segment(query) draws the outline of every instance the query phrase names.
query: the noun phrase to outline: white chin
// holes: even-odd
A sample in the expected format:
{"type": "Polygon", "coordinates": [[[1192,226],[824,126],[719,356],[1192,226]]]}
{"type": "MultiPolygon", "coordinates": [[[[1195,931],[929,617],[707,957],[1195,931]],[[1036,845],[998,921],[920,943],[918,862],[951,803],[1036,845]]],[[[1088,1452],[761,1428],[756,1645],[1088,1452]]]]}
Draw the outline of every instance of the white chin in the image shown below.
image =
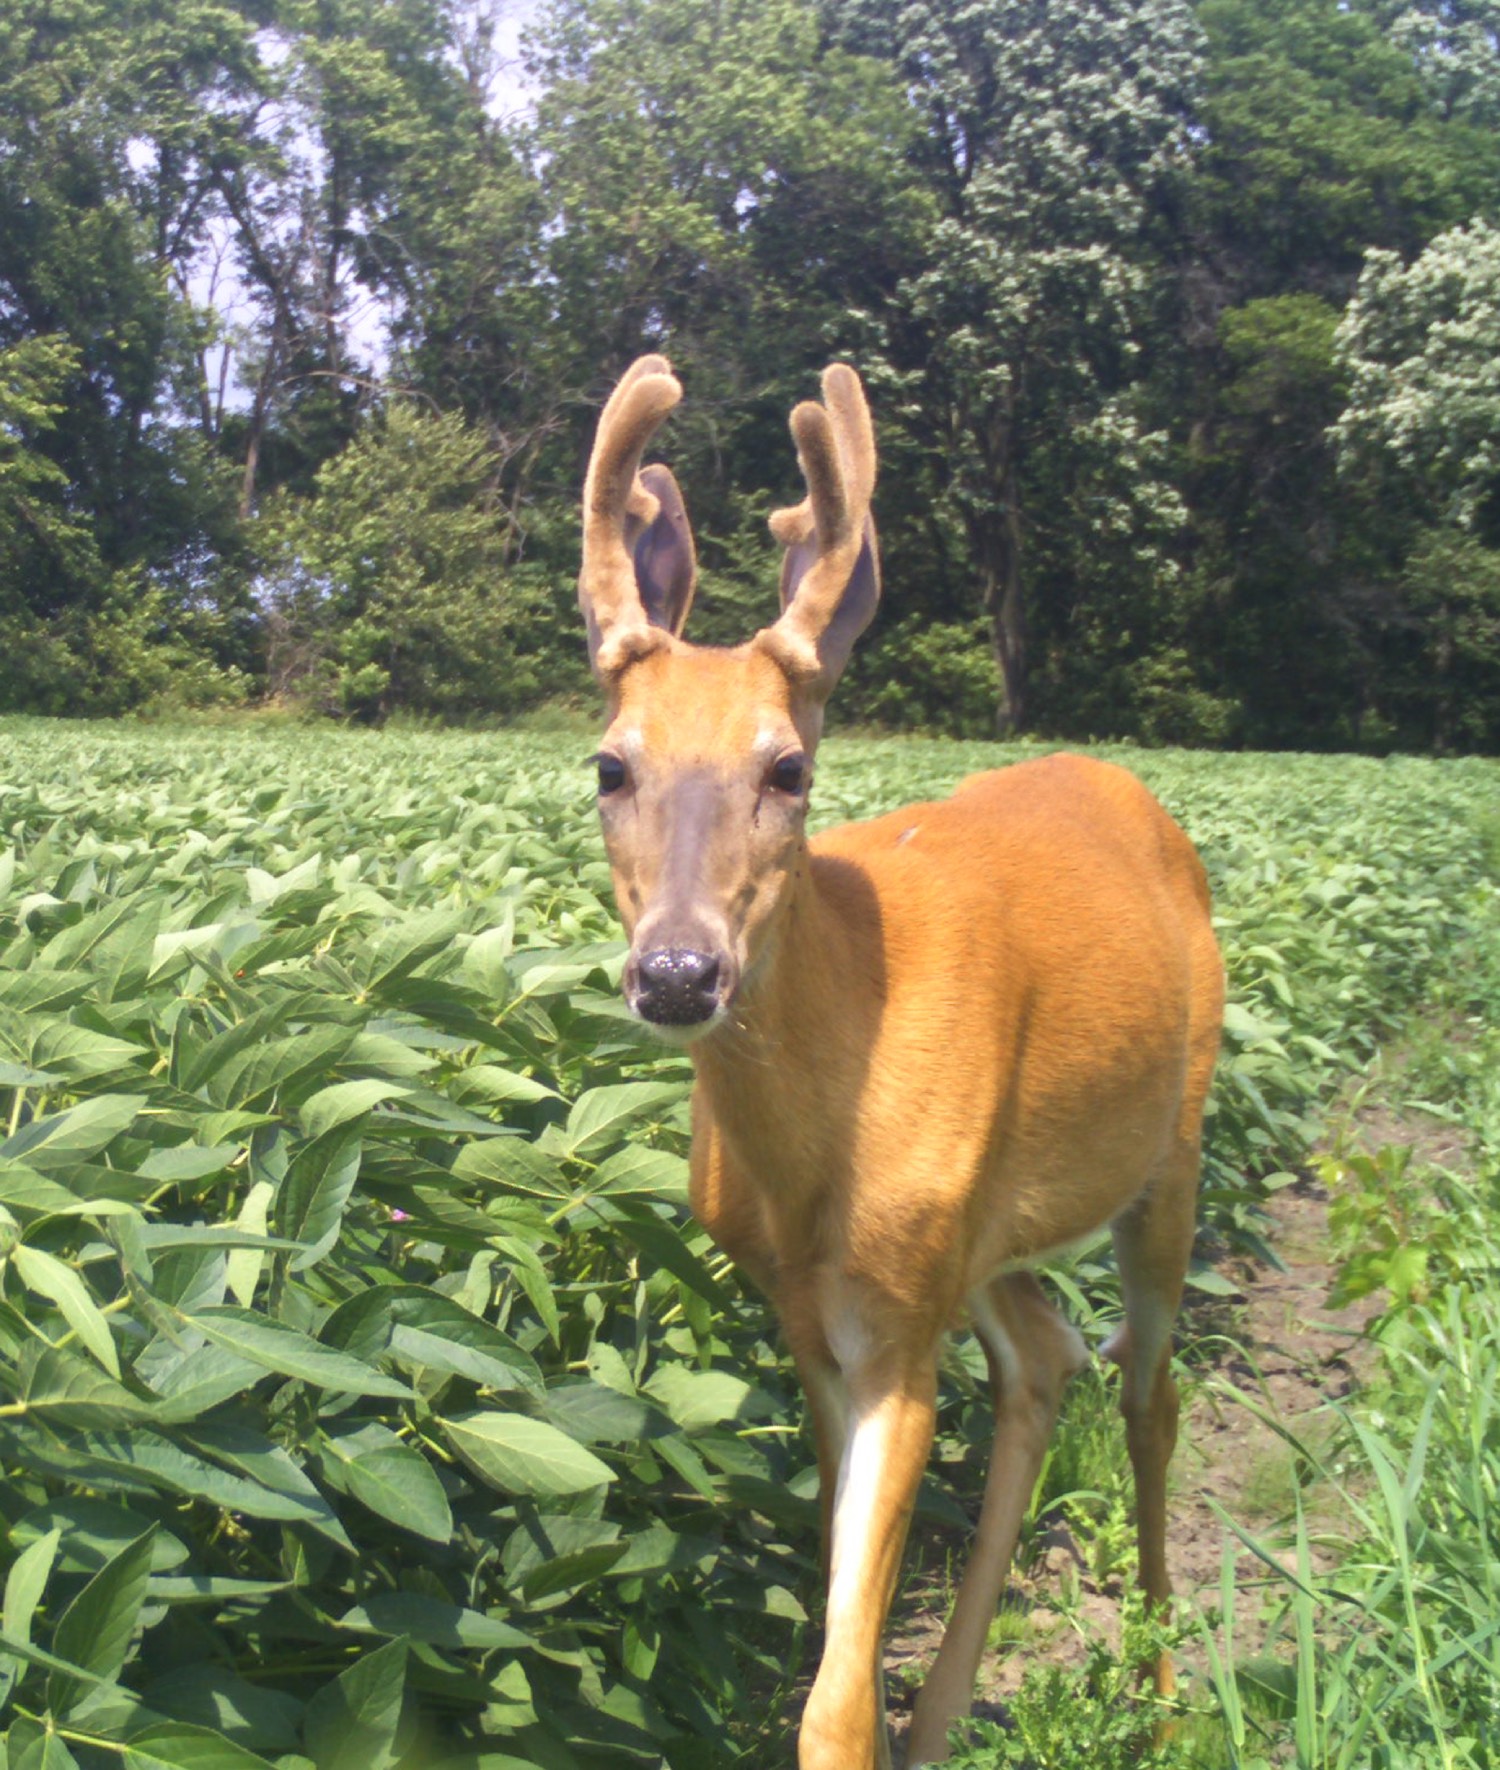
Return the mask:
{"type": "Polygon", "coordinates": [[[700,1022],[688,1024],[664,1024],[651,1021],[638,1014],[635,1017],[640,1025],[647,1029],[659,1042],[678,1048],[688,1048],[723,1024],[727,1016],[727,1009],[721,1005],[710,1018],[700,1022]]]}

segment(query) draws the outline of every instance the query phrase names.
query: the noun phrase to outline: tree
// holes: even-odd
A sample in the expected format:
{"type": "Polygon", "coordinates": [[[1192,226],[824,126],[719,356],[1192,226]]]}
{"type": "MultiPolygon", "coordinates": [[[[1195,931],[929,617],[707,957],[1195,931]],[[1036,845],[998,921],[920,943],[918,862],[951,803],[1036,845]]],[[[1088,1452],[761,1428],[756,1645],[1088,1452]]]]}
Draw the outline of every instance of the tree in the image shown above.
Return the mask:
{"type": "Polygon", "coordinates": [[[257,529],[270,605],[271,690],[322,710],[373,722],[397,709],[458,717],[515,711],[538,694],[536,650],[547,632],[547,606],[526,574],[508,574],[503,524],[496,511],[493,456],[484,437],[456,414],[431,416],[410,402],[390,401],[341,454],[320,468],[311,497],[286,491],[269,500],[257,529]]]}
{"type": "Polygon", "coordinates": [[[1391,39],[1411,58],[1443,117],[1460,119],[1481,129],[1500,128],[1500,7],[1495,0],[1440,0],[1420,6],[1394,0],[1386,9],[1391,39]]]}
{"type": "Polygon", "coordinates": [[[992,0],[960,9],[918,0],[892,15],[869,0],[846,0],[833,13],[848,41],[892,55],[927,123],[922,159],[943,211],[927,245],[927,267],[904,284],[897,312],[876,334],[907,416],[922,436],[936,495],[962,527],[1005,686],[1004,724],[1016,730],[1031,722],[1035,651],[1068,646],[1077,609],[1091,588],[1090,561],[1104,544],[1115,569],[1155,600],[1170,569],[1159,542],[1181,517],[1174,494],[1151,469],[1154,448],[1133,400],[1152,271],[1139,246],[1163,173],[1185,149],[1199,50],[1192,15],[1182,0],[1149,0],[1123,7],[1095,1],[992,0]]]}
{"type": "MultiPolygon", "coordinates": [[[[241,581],[221,568],[236,544],[232,485],[199,425],[201,321],[184,291],[204,225],[207,165],[235,136],[234,117],[251,74],[250,23],[232,9],[206,0],[171,6],[163,0],[25,0],[0,14],[0,348],[65,340],[53,385],[57,410],[30,443],[62,476],[57,498],[86,539],[64,556],[45,550],[2,592],[36,632],[73,632],[67,655],[85,656],[84,630],[96,617],[113,629],[116,611],[156,607],[152,631],[168,637],[193,630],[195,642],[225,661],[244,660],[241,581]]],[[[48,704],[74,704],[70,690],[48,670],[48,704]]],[[[94,694],[79,677],[77,691],[90,705],[94,694]]]]}
{"type": "Polygon", "coordinates": [[[1500,228],[1480,220],[1443,232],[1408,266],[1394,252],[1372,251],[1335,339],[1335,351],[1349,378],[1348,403],[1331,431],[1342,477],[1372,504],[1405,512],[1407,620],[1420,634],[1423,657],[1431,669],[1432,741],[1447,749],[1458,735],[1461,698],[1455,676],[1460,664],[1470,686],[1500,715],[1500,292],[1500,228]]]}
{"type": "Polygon", "coordinates": [[[550,382],[569,421],[548,461],[541,489],[573,500],[600,392],[643,350],[665,349],[690,394],[672,430],[671,447],[707,545],[705,566],[738,574],[743,561],[756,560],[762,597],[771,584],[763,513],[792,488],[795,471],[785,415],[844,340],[846,311],[899,282],[925,218],[927,204],[905,158],[916,122],[888,68],[823,43],[811,0],[558,0],[543,17],[529,64],[539,90],[529,144],[544,206],[546,248],[540,273],[549,308],[533,339],[531,373],[550,382]]]}
{"type": "Polygon", "coordinates": [[[1409,266],[1395,253],[1373,249],[1334,340],[1337,357],[1350,378],[1348,404],[1332,430],[1342,474],[1363,480],[1381,496],[1400,498],[1422,522],[1452,526],[1500,544],[1500,229],[1480,219],[1439,234],[1409,266]]]}
{"type": "Polygon", "coordinates": [[[1500,136],[1442,91],[1435,38],[1422,50],[1411,35],[1416,14],[1391,0],[1202,0],[1197,12],[1207,37],[1195,152],[1177,171],[1160,246],[1176,264],[1176,307],[1162,311],[1174,341],[1156,355],[1151,408],[1178,439],[1177,477],[1191,510],[1187,559],[1197,591],[1191,644],[1205,680],[1240,707],[1239,732],[1248,743],[1358,745],[1393,741],[1382,692],[1401,606],[1400,563],[1409,533],[1395,504],[1370,501],[1338,476],[1329,431],[1346,404],[1348,369],[1335,355],[1333,334],[1371,246],[1413,258],[1433,235],[1496,200],[1500,187],[1500,136]]]}

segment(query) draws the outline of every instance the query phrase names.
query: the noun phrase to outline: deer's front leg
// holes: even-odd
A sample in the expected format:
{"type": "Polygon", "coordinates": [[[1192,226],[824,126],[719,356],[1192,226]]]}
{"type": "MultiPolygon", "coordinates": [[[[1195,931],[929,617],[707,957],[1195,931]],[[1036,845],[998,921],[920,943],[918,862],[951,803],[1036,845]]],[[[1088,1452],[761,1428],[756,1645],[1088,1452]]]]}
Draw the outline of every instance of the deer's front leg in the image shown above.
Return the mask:
{"type": "Polygon", "coordinates": [[[881,1653],[884,1624],[894,1592],[912,1508],[931,1445],[935,1411],[935,1354],[929,1349],[915,1356],[884,1347],[861,1363],[840,1359],[848,1392],[848,1411],[833,1507],[831,1562],[823,1660],[805,1709],[799,1742],[799,1770],[882,1770],[891,1762],[884,1724],[881,1653]]]}

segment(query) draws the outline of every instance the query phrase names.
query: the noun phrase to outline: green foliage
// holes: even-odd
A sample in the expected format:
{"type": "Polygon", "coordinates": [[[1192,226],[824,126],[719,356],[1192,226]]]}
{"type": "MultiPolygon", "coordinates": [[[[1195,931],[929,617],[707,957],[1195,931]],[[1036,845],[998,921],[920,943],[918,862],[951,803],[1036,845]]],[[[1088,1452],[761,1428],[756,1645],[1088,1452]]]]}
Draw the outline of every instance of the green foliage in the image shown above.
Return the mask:
{"type": "Polygon", "coordinates": [[[0,616],[0,641],[10,662],[10,672],[0,687],[0,710],[31,709],[53,714],[110,715],[138,711],[152,713],[241,704],[247,697],[251,679],[234,665],[219,667],[207,646],[170,613],[168,595],[135,572],[118,572],[106,580],[88,605],[67,607],[46,622],[20,612],[0,616]]]}
{"type": "Polygon", "coordinates": [[[919,270],[900,287],[897,309],[869,342],[893,391],[899,388],[926,450],[930,492],[967,541],[974,600],[991,625],[1009,725],[1021,730],[1032,717],[1033,649],[1064,634],[1088,600],[1094,574],[1149,601],[1172,569],[1157,545],[1184,514],[1170,487],[1150,472],[1152,447],[1131,397],[1151,274],[1134,250],[1156,184],[1180,146],[1196,73],[1197,34],[1188,7],[1168,0],[1123,11],[1081,0],[1066,6],[906,6],[891,24],[886,10],[851,1],[830,10],[853,44],[878,46],[900,66],[930,123],[924,145],[943,206],[919,270]]]}
{"type": "MultiPolygon", "coordinates": [[[[1133,1665],[1124,1663],[1099,1642],[1090,1646],[1088,1666],[1079,1674],[1054,1666],[1028,1671],[1018,1692],[1008,1704],[1009,1726],[980,1721],[948,1761],[958,1770],[1001,1770],[1005,1765],[1027,1770],[1159,1770],[1184,1761],[1176,1749],[1151,1746],[1151,1710],[1132,1700],[1139,1681],[1133,1665]]],[[[1135,1645],[1145,1647],[1144,1631],[1138,1630],[1135,1645]]]]}
{"type": "Polygon", "coordinates": [[[39,625],[26,589],[36,580],[51,581],[57,591],[85,597],[101,573],[96,541],[88,524],[68,505],[66,472],[43,450],[42,441],[55,431],[65,408],[68,387],[78,368],[78,353],[65,337],[37,335],[0,349],[0,618],[11,630],[7,650],[14,658],[39,625]]]}
{"type": "MultiPolygon", "coordinates": [[[[617,1000],[620,956],[579,740],[251,730],[172,732],[8,722],[0,812],[0,1433],[7,1574],[3,1643],[11,1763],[45,1750],[194,1769],[377,1761],[458,1770],[485,1752],[544,1766],[775,1761],[788,1727],[777,1711],[817,1579],[812,1463],[791,1373],[766,1315],[684,1215],[685,1062],[643,1041],[617,1000]]],[[[1207,1203],[1213,1221],[1254,1239],[1256,1185],[1302,1148],[1320,1092],[1468,935],[1483,843],[1469,818],[1495,796],[1492,766],[1159,755],[1139,762],[1201,841],[1213,872],[1236,1000],[1211,1133],[1207,1203]]],[[[931,791],[1013,753],[975,745],[833,739],[820,768],[819,816],[859,815],[931,791]]],[[[1097,1248],[1058,1272],[1064,1289],[1107,1317],[1114,1281],[1097,1248]]],[[[964,1389],[946,1398],[944,1433],[969,1405],[964,1389]]]]}
{"type": "Polygon", "coordinates": [[[272,608],[270,674],[274,693],[318,708],[370,721],[399,708],[439,716],[516,711],[538,696],[537,645],[544,632],[535,593],[508,572],[504,516],[496,501],[493,456],[485,439],[457,415],[430,416],[409,405],[394,404],[338,457],[320,469],[311,497],[282,496],[268,507],[257,528],[272,608]]]}
{"type": "Polygon", "coordinates": [[[842,685],[835,715],[897,727],[916,728],[954,737],[987,736],[995,727],[1002,683],[982,623],[918,623],[910,620],[886,628],[877,642],[856,651],[849,676],[842,685]]]}
{"type": "Polygon", "coordinates": [[[1486,552],[1494,551],[1483,243],[1500,201],[1500,52],[1490,0],[1421,8],[1368,0],[1225,0],[890,6],[863,0],[565,0],[531,11],[518,53],[492,0],[18,0],[0,21],[0,420],[0,642],[14,659],[4,705],[77,714],[280,693],[342,716],[499,717],[584,684],[571,601],[579,473],[602,392],[637,353],[668,350],[689,392],[669,445],[703,535],[703,635],[738,640],[771,606],[764,512],[796,491],[785,416],[831,357],[854,360],[872,387],[883,461],[877,515],[889,587],[847,709],[860,717],[976,734],[998,725],[1131,741],[1493,750],[1498,739],[1486,552]],[[428,510],[492,507],[504,544],[492,563],[466,524],[379,569],[334,545],[315,507],[368,526],[392,409],[408,405],[447,426],[428,510]],[[1440,516],[1452,506],[1475,544],[1458,559],[1440,516]]]}

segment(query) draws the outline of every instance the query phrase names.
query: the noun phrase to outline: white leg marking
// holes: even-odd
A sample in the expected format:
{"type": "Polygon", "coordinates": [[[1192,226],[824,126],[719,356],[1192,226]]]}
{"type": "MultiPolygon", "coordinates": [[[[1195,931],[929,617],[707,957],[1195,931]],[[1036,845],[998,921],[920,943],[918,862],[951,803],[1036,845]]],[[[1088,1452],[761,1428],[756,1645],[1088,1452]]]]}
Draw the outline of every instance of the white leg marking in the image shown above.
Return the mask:
{"type": "Polygon", "coordinates": [[[853,1414],[845,1440],[834,1509],[832,1565],[828,1605],[829,1620],[848,1609],[858,1609],[867,1604],[867,1555],[863,1552],[872,1527],[886,1455],[889,1420],[876,1411],[853,1414]]]}

